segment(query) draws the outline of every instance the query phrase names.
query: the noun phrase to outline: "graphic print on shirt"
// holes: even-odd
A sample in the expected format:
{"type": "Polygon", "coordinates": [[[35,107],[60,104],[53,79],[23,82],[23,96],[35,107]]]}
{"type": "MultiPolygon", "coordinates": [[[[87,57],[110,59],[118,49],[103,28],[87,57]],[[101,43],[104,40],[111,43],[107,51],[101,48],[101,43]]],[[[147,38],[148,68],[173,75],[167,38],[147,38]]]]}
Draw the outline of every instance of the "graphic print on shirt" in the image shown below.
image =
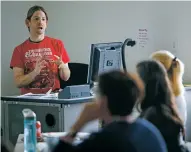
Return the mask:
{"type": "Polygon", "coordinates": [[[41,49],[28,50],[25,54],[25,74],[27,74],[31,72],[35,69],[36,63],[39,57],[41,57],[40,62],[44,60],[45,61],[44,68],[42,68],[40,74],[35,77],[35,80],[28,85],[28,88],[32,89],[43,88],[51,88],[54,86],[56,73],[57,73],[57,67],[55,63],[53,63],[54,60],[52,52],[50,48],[39,48],[41,49]]]}

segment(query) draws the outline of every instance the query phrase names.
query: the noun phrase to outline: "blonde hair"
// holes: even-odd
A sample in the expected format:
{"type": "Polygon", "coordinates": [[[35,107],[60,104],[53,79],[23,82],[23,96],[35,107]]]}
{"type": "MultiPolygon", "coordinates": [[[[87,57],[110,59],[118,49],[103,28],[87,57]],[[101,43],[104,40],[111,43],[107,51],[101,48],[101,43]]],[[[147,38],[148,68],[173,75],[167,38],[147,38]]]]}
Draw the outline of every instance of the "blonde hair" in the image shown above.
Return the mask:
{"type": "Polygon", "coordinates": [[[171,82],[172,89],[175,96],[178,96],[184,92],[184,87],[182,82],[184,71],[184,65],[182,61],[174,56],[172,53],[166,50],[159,50],[161,51],[157,51],[151,54],[151,58],[158,61],[162,63],[166,69],[169,77],[169,79],[171,82]]]}

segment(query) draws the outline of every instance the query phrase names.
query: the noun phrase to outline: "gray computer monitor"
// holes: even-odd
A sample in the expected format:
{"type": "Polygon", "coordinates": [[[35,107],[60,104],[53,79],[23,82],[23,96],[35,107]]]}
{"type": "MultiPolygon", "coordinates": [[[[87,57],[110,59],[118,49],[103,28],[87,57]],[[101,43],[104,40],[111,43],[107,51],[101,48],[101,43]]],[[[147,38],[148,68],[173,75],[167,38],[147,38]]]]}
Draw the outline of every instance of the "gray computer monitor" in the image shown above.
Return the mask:
{"type": "Polygon", "coordinates": [[[91,45],[90,60],[88,74],[88,84],[90,84],[90,87],[95,82],[97,81],[97,77],[104,72],[106,72],[110,70],[119,69],[121,68],[121,52],[123,43],[121,42],[112,42],[108,43],[101,43],[93,44],[91,45]]]}

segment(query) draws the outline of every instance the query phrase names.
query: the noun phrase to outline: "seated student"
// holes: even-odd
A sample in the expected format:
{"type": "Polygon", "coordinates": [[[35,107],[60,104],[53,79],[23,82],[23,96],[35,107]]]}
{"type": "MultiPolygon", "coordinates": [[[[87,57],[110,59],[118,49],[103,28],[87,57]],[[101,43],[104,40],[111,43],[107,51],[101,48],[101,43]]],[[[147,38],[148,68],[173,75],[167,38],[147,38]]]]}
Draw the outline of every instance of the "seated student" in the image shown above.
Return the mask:
{"type": "Polygon", "coordinates": [[[137,69],[138,73],[142,79],[145,84],[145,96],[143,100],[138,102],[137,106],[141,113],[140,117],[146,119],[156,126],[159,129],[165,140],[167,145],[168,152],[181,152],[188,151],[186,147],[180,142],[184,133],[184,128],[183,123],[177,111],[177,108],[174,97],[168,77],[167,73],[163,65],[159,62],[152,60],[146,60],[148,61],[143,61],[137,64],[137,69]]]}
{"type": "Polygon", "coordinates": [[[178,108],[178,112],[182,120],[183,120],[184,126],[186,125],[187,113],[187,107],[184,92],[184,87],[182,82],[183,78],[184,70],[184,65],[181,60],[176,57],[171,53],[169,51],[163,50],[162,50],[154,52],[151,56],[151,58],[156,60],[162,63],[166,69],[169,77],[172,88],[172,90],[176,98],[175,97],[175,101],[176,103],[178,108]]]}
{"type": "Polygon", "coordinates": [[[96,133],[91,134],[89,138],[85,140],[81,143],[75,146],[71,144],[72,140],[76,134],[78,130],[73,130],[66,136],[62,138],[54,149],[54,152],[65,151],[63,152],[71,151],[99,151],[132,152],[166,152],[166,146],[164,141],[160,133],[156,127],[147,121],[143,119],[137,119],[136,121],[132,121],[130,114],[134,106],[135,102],[142,99],[143,95],[144,88],[142,83],[140,79],[136,76],[128,73],[127,74],[119,71],[111,71],[100,75],[99,79],[98,88],[96,95],[95,103],[93,108],[91,112],[89,111],[91,108],[84,110],[81,115],[82,121],[87,123],[96,117],[102,118],[107,124],[103,129],[96,133]],[[93,112],[97,113],[94,115],[90,115],[94,113],[93,112]]]}

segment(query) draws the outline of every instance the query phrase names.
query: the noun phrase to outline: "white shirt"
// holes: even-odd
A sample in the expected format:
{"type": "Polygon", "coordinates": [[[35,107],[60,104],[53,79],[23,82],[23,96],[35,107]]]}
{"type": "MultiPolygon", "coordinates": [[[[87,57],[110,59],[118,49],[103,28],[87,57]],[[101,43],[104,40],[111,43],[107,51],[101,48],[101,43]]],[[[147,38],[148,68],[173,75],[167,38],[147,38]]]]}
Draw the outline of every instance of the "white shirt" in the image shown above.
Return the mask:
{"type": "Polygon", "coordinates": [[[176,97],[175,100],[178,110],[178,113],[183,122],[184,126],[186,125],[187,115],[187,105],[185,97],[185,93],[182,93],[182,94],[176,97]]]}

